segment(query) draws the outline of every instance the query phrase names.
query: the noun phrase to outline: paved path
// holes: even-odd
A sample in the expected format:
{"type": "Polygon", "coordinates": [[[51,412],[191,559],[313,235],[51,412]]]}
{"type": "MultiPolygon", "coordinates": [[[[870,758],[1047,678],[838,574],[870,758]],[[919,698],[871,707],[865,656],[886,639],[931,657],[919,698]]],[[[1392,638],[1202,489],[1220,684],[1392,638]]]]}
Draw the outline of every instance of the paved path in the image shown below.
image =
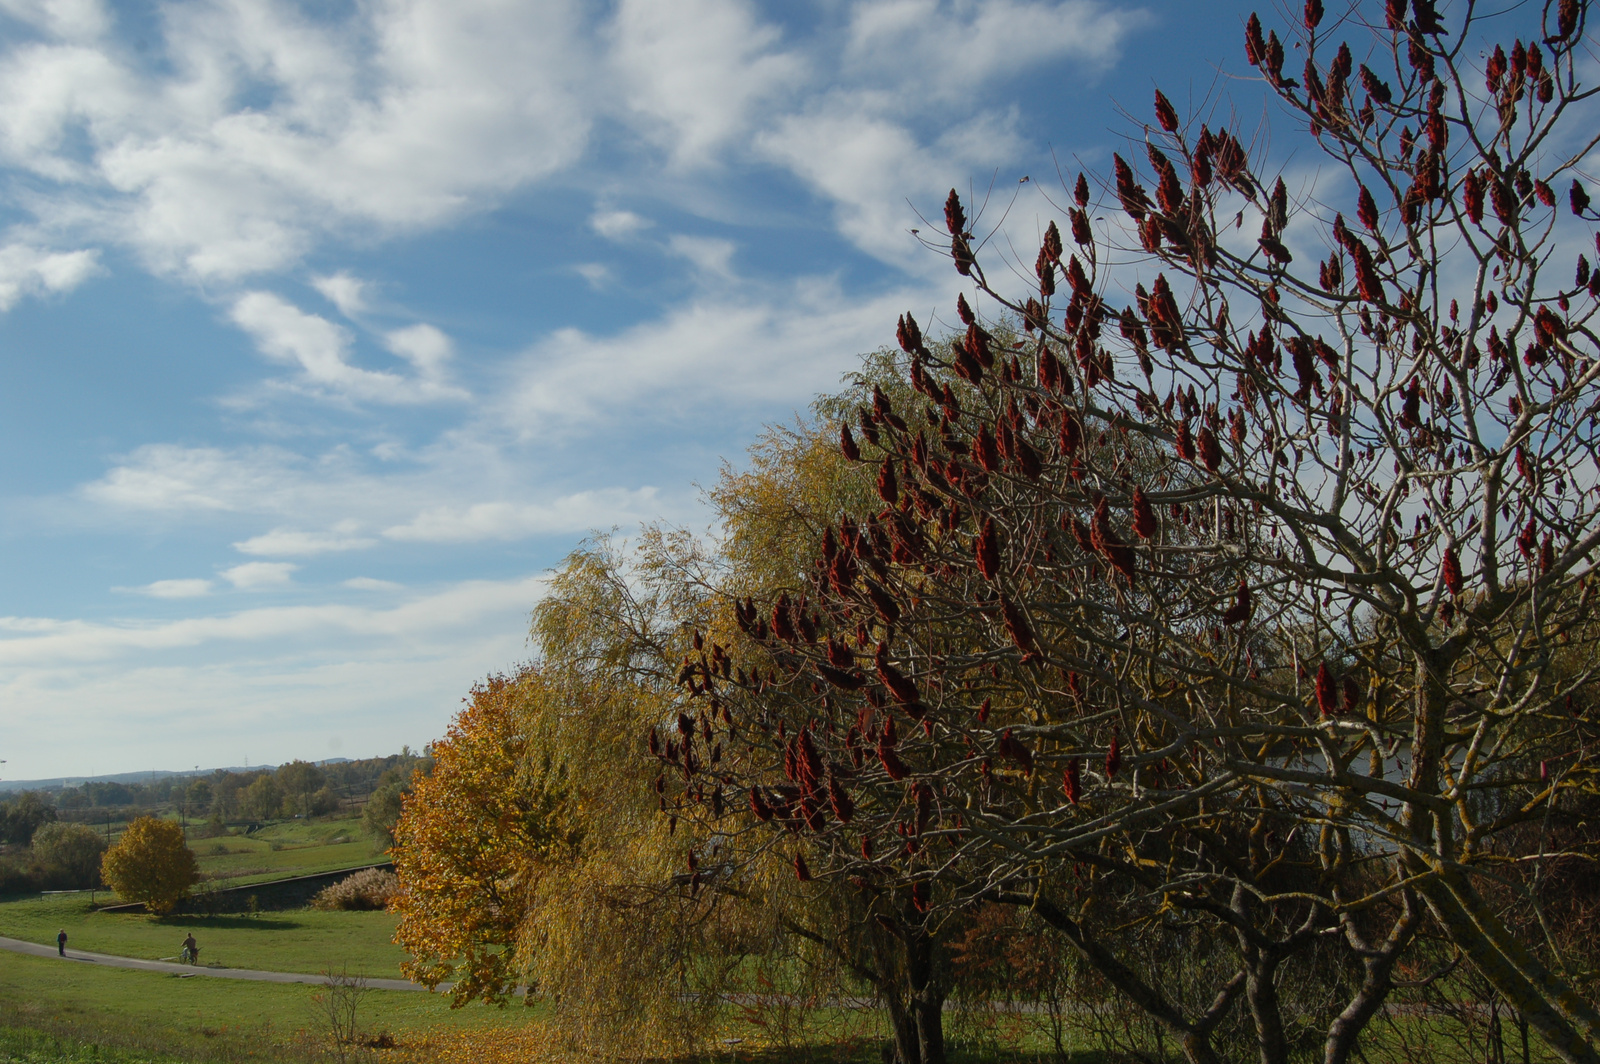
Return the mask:
{"type": "MultiPolygon", "coordinates": [[[[186,977],[204,976],[253,981],[323,985],[326,981],[325,976],[299,973],[288,973],[201,966],[114,956],[69,949],[64,961],[164,973],[186,977]]],[[[50,946],[0,936],[0,949],[40,957],[60,959],[50,946]]],[[[377,989],[426,992],[427,988],[406,980],[367,978],[366,986],[377,989]]],[[[442,984],[440,989],[448,989],[448,984],[442,984]]]]}

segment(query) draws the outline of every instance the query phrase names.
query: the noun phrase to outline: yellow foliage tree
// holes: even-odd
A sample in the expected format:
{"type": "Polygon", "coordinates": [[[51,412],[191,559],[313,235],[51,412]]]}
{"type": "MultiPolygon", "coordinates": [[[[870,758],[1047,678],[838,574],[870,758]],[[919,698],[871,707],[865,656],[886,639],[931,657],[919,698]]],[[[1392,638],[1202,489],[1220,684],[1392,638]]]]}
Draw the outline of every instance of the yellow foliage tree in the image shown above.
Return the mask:
{"type": "Polygon", "coordinates": [[[102,858],[102,878],[124,900],[143,902],[152,913],[163,915],[174,911],[200,876],[195,854],[187,847],[182,827],[177,823],[152,817],[140,817],[131,822],[119,840],[102,858]]]}
{"type": "Polygon", "coordinates": [[[564,1040],[596,1057],[619,1058],[692,1051],[705,1045],[715,1015],[701,1003],[716,1000],[741,958],[772,922],[757,906],[725,905],[693,874],[698,861],[712,859],[705,847],[659,814],[641,736],[660,719],[662,701],[647,683],[632,682],[602,663],[632,640],[604,628],[629,625],[620,602],[602,611],[585,608],[607,595],[609,564],[584,567],[576,557],[556,580],[559,590],[540,611],[542,664],[476,686],[443,740],[434,744],[435,771],[406,796],[392,852],[401,881],[396,940],[414,956],[403,968],[411,978],[430,986],[451,980],[453,1004],[506,1003],[519,983],[530,986],[564,1040]]]}
{"type": "Polygon", "coordinates": [[[476,687],[444,738],[434,744],[435,768],[405,799],[392,850],[402,888],[394,907],[401,917],[395,937],[414,957],[402,967],[408,976],[431,987],[453,977],[452,1002],[458,1006],[475,999],[503,1003],[517,982],[518,970],[514,941],[525,905],[525,882],[534,861],[570,853],[582,836],[564,799],[563,769],[548,764],[535,783],[525,762],[529,739],[518,708],[538,674],[529,668],[513,676],[494,676],[476,687]]]}

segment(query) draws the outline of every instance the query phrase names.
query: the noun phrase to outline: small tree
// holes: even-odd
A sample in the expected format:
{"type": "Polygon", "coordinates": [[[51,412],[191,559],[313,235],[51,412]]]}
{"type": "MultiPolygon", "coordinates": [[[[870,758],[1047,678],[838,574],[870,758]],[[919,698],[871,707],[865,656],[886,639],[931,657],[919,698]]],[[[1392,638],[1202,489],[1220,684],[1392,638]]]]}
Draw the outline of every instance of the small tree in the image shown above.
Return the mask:
{"type": "Polygon", "coordinates": [[[28,845],[35,831],[42,825],[55,821],[57,817],[56,811],[40,791],[24,791],[14,797],[0,802],[0,841],[28,845]]]}
{"type": "Polygon", "coordinates": [[[92,888],[99,884],[102,859],[107,850],[107,843],[101,835],[85,824],[56,821],[46,824],[34,833],[33,848],[36,859],[54,879],[58,877],[72,888],[92,888]]]}
{"type": "Polygon", "coordinates": [[[375,840],[387,847],[394,844],[394,831],[401,814],[403,799],[408,789],[402,782],[395,780],[383,784],[373,791],[363,809],[362,821],[364,830],[375,840]]]}
{"type": "Polygon", "coordinates": [[[363,975],[351,975],[345,967],[338,971],[324,970],[323,991],[312,998],[314,1013],[323,1022],[336,1058],[341,1064],[349,1058],[351,1050],[356,1046],[358,1035],[358,1016],[361,1003],[371,989],[363,975]]]}
{"type": "Polygon", "coordinates": [[[250,784],[241,794],[241,807],[246,814],[257,819],[267,819],[276,817],[281,813],[284,802],[283,788],[272,776],[262,775],[250,784]]]}
{"type": "Polygon", "coordinates": [[[211,810],[213,795],[213,788],[211,782],[205,779],[197,779],[191,783],[185,792],[184,797],[185,808],[188,815],[198,817],[203,816],[211,810]]]}
{"type": "Polygon", "coordinates": [[[316,766],[308,762],[297,760],[284,765],[277,770],[275,778],[293,810],[303,816],[313,815],[314,795],[325,783],[324,773],[316,766]]]}
{"type": "Polygon", "coordinates": [[[468,706],[456,717],[447,736],[436,744],[437,766],[406,801],[394,835],[394,858],[402,889],[393,904],[401,919],[395,937],[415,957],[401,966],[408,976],[431,987],[453,978],[452,1000],[460,1005],[477,998],[496,1003],[506,1000],[520,975],[515,941],[527,901],[525,888],[507,892],[508,884],[527,882],[531,862],[554,851],[569,855],[576,844],[577,832],[558,785],[529,796],[522,785],[528,739],[518,706],[534,676],[531,670],[512,678],[497,676],[474,689],[468,706]]]}
{"type": "Polygon", "coordinates": [[[195,854],[186,846],[182,828],[176,823],[151,817],[140,817],[129,824],[119,841],[104,856],[101,867],[104,880],[120,897],[130,901],[142,901],[152,913],[163,915],[173,911],[200,877],[195,854]]]}

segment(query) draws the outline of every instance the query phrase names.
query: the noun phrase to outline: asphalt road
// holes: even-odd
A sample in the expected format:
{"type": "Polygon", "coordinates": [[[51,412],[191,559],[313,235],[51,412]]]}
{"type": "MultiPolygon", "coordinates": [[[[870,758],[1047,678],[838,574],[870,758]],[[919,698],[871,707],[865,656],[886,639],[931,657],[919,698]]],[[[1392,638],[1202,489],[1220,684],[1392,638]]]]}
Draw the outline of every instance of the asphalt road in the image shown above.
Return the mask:
{"type": "MultiPolygon", "coordinates": [[[[54,944],[40,944],[0,936],[0,949],[23,954],[60,960],[64,963],[82,963],[110,967],[148,971],[187,977],[207,977],[266,982],[323,985],[326,981],[325,976],[300,973],[288,973],[191,965],[154,960],[146,960],[86,952],[67,948],[65,959],[59,958],[54,944]]],[[[365,986],[377,989],[426,992],[427,988],[406,980],[367,978],[365,986]]],[[[446,983],[440,989],[449,989],[446,983]]]]}

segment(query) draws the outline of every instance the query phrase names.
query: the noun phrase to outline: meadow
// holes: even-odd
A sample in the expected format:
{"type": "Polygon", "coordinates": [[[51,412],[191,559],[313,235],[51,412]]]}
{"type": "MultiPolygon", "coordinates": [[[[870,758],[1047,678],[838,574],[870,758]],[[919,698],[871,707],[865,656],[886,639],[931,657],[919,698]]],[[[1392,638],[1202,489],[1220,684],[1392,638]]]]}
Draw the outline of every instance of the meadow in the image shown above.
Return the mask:
{"type": "Polygon", "coordinates": [[[191,837],[190,845],[197,855],[202,873],[214,887],[246,885],[296,875],[349,868],[386,860],[383,850],[361,833],[359,818],[350,817],[331,820],[288,820],[269,824],[250,834],[231,834],[207,838],[191,837]]]}
{"type": "Polygon", "coordinates": [[[406,955],[392,940],[396,917],[384,912],[325,912],[308,909],[275,912],[157,917],[134,913],[110,913],[91,910],[88,893],[27,897],[0,903],[0,935],[46,944],[54,943],[58,930],[67,930],[70,949],[151,960],[174,959],[186,935],[193,933],[201,948],[201,962],[207,965],[314,974],[332,968],[377,978],[403,978],[399,966],[406,955]]]}
{"type": "MultiPolygon", "coordinates": [[[[105,968],[7,953],[0,965],[0,1064],[85,1060],[161,1064],[171,1061],[312,1060],[322,1057],[327,1039],[315,998],[326,992],[316,985],[259,983],[105,968]]],[[[359,1002],[358,1027],[369,1041],[387,1033],[400,1045],[416,1046],[429,1036],[442,1043],[493,1032],[520,1033],[535,1019],[521,1006],[451,1010],[446,998],[419,992],[369,990],[359,1002]]]]}

